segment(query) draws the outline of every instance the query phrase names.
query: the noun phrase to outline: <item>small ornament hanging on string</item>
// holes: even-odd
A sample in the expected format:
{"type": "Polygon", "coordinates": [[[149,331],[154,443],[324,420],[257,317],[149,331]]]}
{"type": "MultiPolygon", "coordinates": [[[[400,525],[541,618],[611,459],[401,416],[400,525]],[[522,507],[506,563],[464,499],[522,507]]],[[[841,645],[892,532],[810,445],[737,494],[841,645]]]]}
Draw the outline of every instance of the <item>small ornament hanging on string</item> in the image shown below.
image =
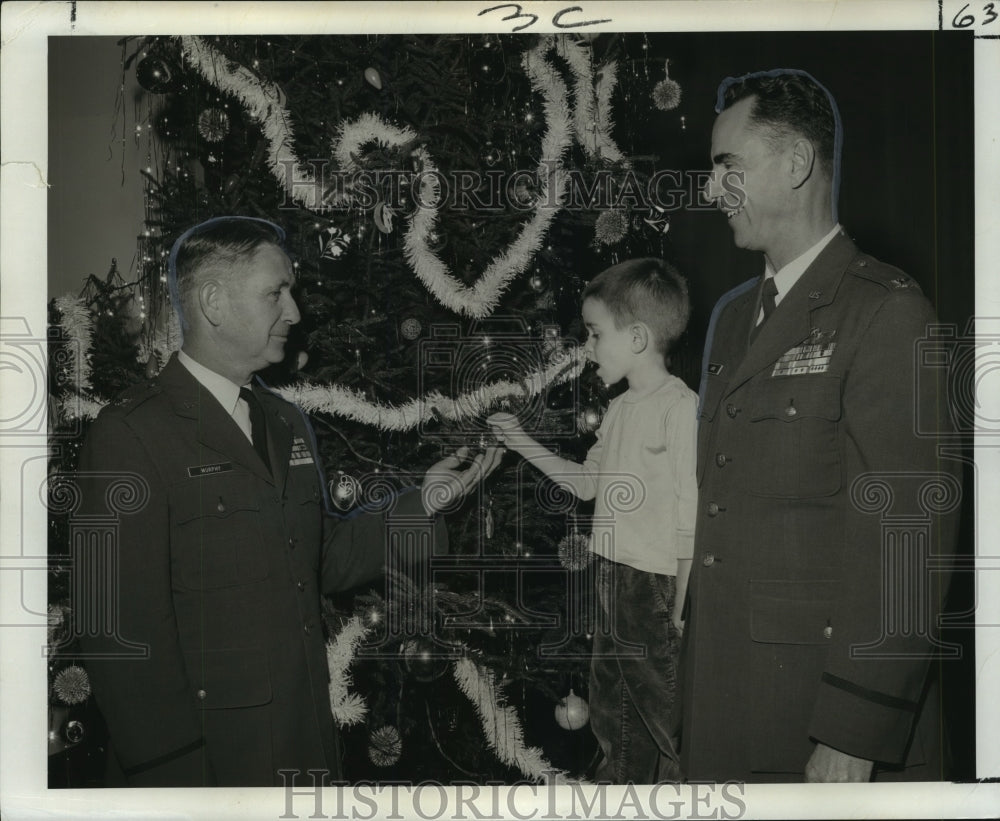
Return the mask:
{"type": "Polygon", "coordinates": [[[373,213],[373,218],[377,229],[383,234],[390,234],[393,230],[394,211],[384,202],[380,202],[376,204],[373,213]]]}
{"type": "Polygon", "coordinates": [[[580,433],[590,433],[594,431],[599,427],[602,417],[601,409],[595,405],[586,405],[577,413],[577,428],[580,433]]]}
{"type": "Polygon", "coordinates": [[[400,651],[404,658],[404,664],[408,672],[418,681],[428,683],[436,680],[442,676],[447,669],[449,661],[446,655],[430,641],[422,638],[417,638],[406,641],[400,649],[400,651]]]}
{"type": "Polygon", "coordinates": [[[72,665],[62,670],[56,677],[53,686],[53,690],[58,698],[65,704],[72,705],[83,703],[92,694],[88,675],[84,669],[76,665],[72,665]]]}
{"type": "Polygon", "coordinates": [[[536,293],[541,293],[545,291],[547,287],[547,281],[543,274],[537,269],[535,271],[529,279],[529,287],[536,293]]]}
{"type": "Polygon", "coordinates": [[[490,167],[496,166],[500,161],[502,157],[502,153],[500,149],[493,144],[492,141],[487,141],[483,149],[481,156],[482,160],[490,167]]]}
{"type": "Polygon", "coordinates": [[[554,713],[556,722],[565,730],[579,730],[589,722],[589,706],[587,701],[576,695],[573,689],[570,689],[569,694],[556,705],[554,713]]]}
{"type": "Polygon", "coordinates": [[[373,87],[380,91],[383,87],[383,83],[381,75],[377,69],[373,67],[368,67],[364,69],[364,79],[373,87]]]}
{"type": "Polygon", "coordinates": [[[221,108],[210,107],[201,112],[198,119],[198,130],[203,139],[209,142],[219,142],[225,138],[230,129],[229,115],[221,108]]]}
{"type": "Polygon", "coordinates": [[[679,105],[681,98],[681,88],[679,84],[669,77],[669,60],[667,60],[665,67],[665,79],[657,83],[652,92],[652,98],[655,106],[662,111],[669,111],[675,109],[679,105]]]}
{"type": "Polygon", "coordinates": [[[484,533],[487,540],[493,539],[495,524],[493,513],[493,502],[492,495],[490,495],[484,515],[484,533]]]}
{"type": "Polygon", "coordinates": [[[141,59],[136,65],[136,78],[139,85],[147,91],[158,94],[165,93],[173,89],[175,84],[173,67],[165,59],[158,55],[148,54],[141,59]]]}
{"type": "Polygon", "coordinates": [[[589,538],[585,535],[579,533],[575,531],[560,540],[557,549],[558,556],[562,566],[571,571],[580,571],[585,569],[593,562],[593,555],[589,547],[589,538]]]}
{"type": "Polygon", "coordinates": [[[359,484],[353,476],[338,471],[339,475],[329,481],[329,490],[331,499],[335,507],[344,513],[351,508],[357,500],[359,489],[359,484]]]}
{"type": "Polygon", "coordinates": [[[342,256],[346,251],[349,245],[350,238],[341,228],[334,226],[329,226],[321,232],[318,238],[322,259],[335,260],[342,256]]]}
{"type": "Polygon", "coordinates": [[[602,212],[595,221],[595,240],[604,245],[612,245],[621,241],[626,235],[628,228],[628,220],[624,211],[620,209],[613,209],[602,212]]]}
{"type": "Polygon", "coordinates": [[[401,324],[401,332],[404,338],[410,340],[414,340],[419,337],[422,331],[422,324],[418,318],[410,317],[403,320],[401,324]]]}
{"type": "Polygon", "coordinates": [[[665,208],[654,204],[643,219],[644,224],[649,228],[661,235],[665,235],[669,232],[670,226],[670,217],[665,208]]]}
{"type": "Polygon", "coordinates": [[[379,767],[389,767],[398,762],[402,752],[402,741],[397,729],[389,724],[371,733],[369,741],[368,755],[373,764],[379,767]]]}

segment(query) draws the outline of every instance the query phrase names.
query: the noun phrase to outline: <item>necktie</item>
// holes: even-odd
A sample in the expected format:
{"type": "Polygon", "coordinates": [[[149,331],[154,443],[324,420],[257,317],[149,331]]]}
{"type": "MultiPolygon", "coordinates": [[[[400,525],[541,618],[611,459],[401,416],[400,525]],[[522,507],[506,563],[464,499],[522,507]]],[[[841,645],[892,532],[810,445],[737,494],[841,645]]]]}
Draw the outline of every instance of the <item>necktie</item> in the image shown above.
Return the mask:
{"type": "Polygon", "coordinates": [[[764,282],[762,290],[761,305],[764,314],[762,320],[752,329],[750,340],[753,341],[766,321],[776,308],[776,303],[775,298],[777,294],[777,288],[773,277],[767,277],[764,282]]]}
{"type": "Polygon", "coordinates": [[[270,473],[271,467],[268,452],[266,426],[264,411],[258,399],[250,388],[240,387],[240,397],[248,406],[251,425],[251,436],[254,448],[270,473]]]}

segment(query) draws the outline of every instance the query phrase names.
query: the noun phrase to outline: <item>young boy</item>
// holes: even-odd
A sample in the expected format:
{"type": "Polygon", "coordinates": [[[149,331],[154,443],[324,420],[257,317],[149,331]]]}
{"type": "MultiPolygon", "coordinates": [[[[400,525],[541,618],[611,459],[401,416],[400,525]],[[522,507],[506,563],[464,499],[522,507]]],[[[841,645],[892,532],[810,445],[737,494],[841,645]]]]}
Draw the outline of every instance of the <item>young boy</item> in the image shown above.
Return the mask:
{"type": "Polygon", "coordinates": [[[598,563],[598,592],[604,622],[595,630],[590,683],[591,724],[604,754],[595,779],[617,783],[651,783],[681,780],[669,724],[677,679],[676,662],[682,623],[681,615],[691,563],[697,498],[695,466],[696,395],[667,370],[666,353],[685,328],[691,310],[685,281],[673,268],[657,259],[636,259],[613,266],[596,277],[583,292],[582,316],[589,334],[585,352],[598,366],[597,374],[609,385],[627,379],[628,390],[612,401],[597,433],[597,439],[582,465],[562,458],[532,439],[510,413],[490,415],[488,422],[502,442],[583,500],[596,499],[591,547],[598,563]]]}

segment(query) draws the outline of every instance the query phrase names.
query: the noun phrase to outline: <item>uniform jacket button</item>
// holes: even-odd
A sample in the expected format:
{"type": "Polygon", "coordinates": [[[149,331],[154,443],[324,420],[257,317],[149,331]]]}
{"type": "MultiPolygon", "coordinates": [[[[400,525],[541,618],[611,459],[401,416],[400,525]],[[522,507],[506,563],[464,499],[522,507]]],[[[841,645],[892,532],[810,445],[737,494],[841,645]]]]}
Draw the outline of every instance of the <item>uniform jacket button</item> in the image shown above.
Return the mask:
{"type": "Polygon", "coordinates": [[[728,458],[725,454],[717,453],[715,459],[716,463],[719,468],[723,467],[727,464],[728,458]]]}
{"type": "Polygon", "coordinates": [[[711,553],[707,553],[703,555],[702,564],[706,567],[713,565],[715,561],[715,556],[711,553]]]}
{"type": "Polygon", "coordinates": [[[200,700],[205,700],[207,697],[207,692],[203,689],[199,689],[197,692],[197,698],[200,700]]]}
{"type": "Polygon", "coordinates": [[[290,549],[294,549],[296,545],[296,541],[297,541],[295,537],[290,537],[288,540],[288,545],[290,549]]]}
{"type": "Polygon", "coordinates": [[[307,635],[311,633],[311,627],[308,623],[303,626],[304,631],[307,635]]]}
{"type": "Polygon", "coordinates": [[[297,587],[299,591],[304,591],[306,587],[305,583],[301,581],[297,583],[297,587]]]}
{"type": "Polygon", "coordinates": [[[726,407],[726,411],[727,415],[731,418],[735,418],[739,410],[735,405],[730,403],[726,407]]]}
{"type": "Polygon", "coordinates": [[[832,626],[829,625],[824,628],[823,633],[824,637],[828,639],[832,638],[833,630],[832,626]]]}
{"type": "Polygon", "coordinates": [[[711,517],[717,516],[721,509],[718,504],[714,502],[707,503],[706,510],[707,514],[711,517]]]}
{"type": "Polygon", "coordinates": [[[794,417],[797,413],[797,409],[793,405],[789,405],[785,410],[785,414],[790,417],[794,417]]]}

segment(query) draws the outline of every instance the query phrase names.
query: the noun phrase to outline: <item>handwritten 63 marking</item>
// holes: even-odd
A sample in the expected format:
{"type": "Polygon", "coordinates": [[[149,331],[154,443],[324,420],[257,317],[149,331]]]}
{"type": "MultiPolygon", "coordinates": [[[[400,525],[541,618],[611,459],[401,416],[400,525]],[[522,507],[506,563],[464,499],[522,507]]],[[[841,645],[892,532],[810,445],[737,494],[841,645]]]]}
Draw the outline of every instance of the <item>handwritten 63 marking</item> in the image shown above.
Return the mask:
{"type": "MultiPolygon", "coordinates": [[[[523,5],[516,3],[505,3],[481,10],[476,16],[480,16],[503,9],[515,9],[501,20],[506,21],[528,19],[528,22],[512,27],[511,32],[517,32],[525,29],[535,24],[539,19],[539,15],[525,11],[523,5]]],[[[611,18],[570,22],[561,22],[564,15],[583,11],[581,6],[572,6],[561,9],[552,16],[552,25],[560,29],[571,29],[612,22],[611,18]]]]}
{"type": "Polygon", "coordinates": [[[982,5],[981,9],[982,17],[978,20],[973,12],[966,13],[972,3],[966,3],[953,17],[951,23],[952,28],[959,29],[969,28],[976,25],[978,21],[979,26],[985,26],[994,22],[1000,15],[997,11],[993,2],[989,2],[982,5]]]}

